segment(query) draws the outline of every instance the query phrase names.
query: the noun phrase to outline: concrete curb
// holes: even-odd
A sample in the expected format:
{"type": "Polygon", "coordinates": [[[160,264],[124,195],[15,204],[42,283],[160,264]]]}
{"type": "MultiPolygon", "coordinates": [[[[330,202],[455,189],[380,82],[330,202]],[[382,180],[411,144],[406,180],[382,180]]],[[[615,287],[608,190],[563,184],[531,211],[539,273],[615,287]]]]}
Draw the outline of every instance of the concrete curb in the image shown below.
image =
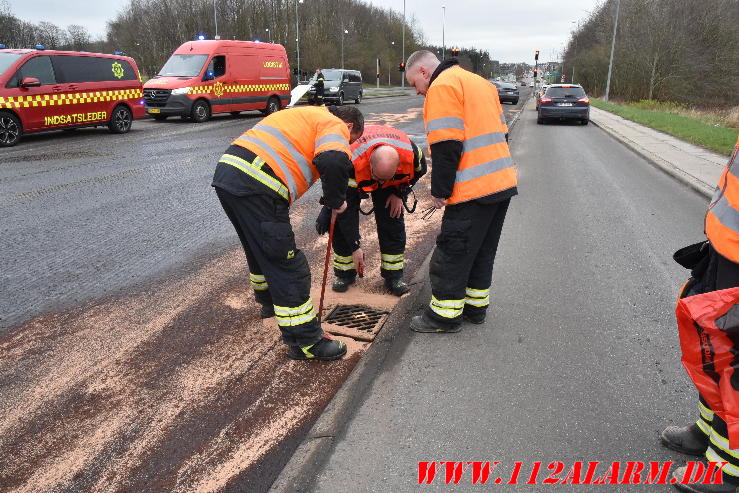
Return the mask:
{"type": "Polygon", "coordinates": [[[697,192],[708,198],[712,197],[715,187],[696,178],[669,162],[650,152],[645,149],[636,142],[622,135],[610,126],[596,121],[591,117],[590,122],[610,135],[654,166],[664,172],[682,182],[697,192]]]}
{"type": "MultiPolygon", "coordinates": [[[[412,285],[419,287],[413,290],[412,294],[401,299],[389,316],[384,326],[366,353],[359,361],[349,376],[323,411],[270,488],[270,492],[285,493],[311,492],[318,473],[330,458],[336,438],[343,435],[351,419],[352,413],[367,395],[378,371],[391,354],[398,356],[410,342],[410,335],[407,328],[411,316],[417,313],[426,303],[430,296],[430,290],[427,282],[428,276],[428,266],[433,252],[432,248],[412,280],[412,285]]],[[[509,123],[509,135],[519,119],[520,115],[528,101],[521,103],[521,109],[509,123]]]]}

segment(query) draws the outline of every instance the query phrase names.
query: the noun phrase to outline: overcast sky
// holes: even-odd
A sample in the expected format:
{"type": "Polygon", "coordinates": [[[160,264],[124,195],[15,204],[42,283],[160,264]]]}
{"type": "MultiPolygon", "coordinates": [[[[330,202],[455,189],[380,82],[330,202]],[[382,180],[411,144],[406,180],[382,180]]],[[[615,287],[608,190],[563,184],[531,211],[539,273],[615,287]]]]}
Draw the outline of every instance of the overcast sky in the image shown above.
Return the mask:
{"type": "MultiPolygon", "coordinates": [[[[445,36],[446,46],[474,47],[489,50],[492,58],[505,62],[533,61],[533,50],[540,49],[542,61],[556,60],[563,48],[574,26],[572,22],[585,18],[602,0],[569,0],[565,1],[539,0],[406,0],[406,16],[415,16],[429,43],[442,45],[442,6],[446,5],[445,14],[445,36]]],[[[118,13],[130,0],[107,0],[101,1],[79,0],[6,0],[17,17],[34,22],[46,20],[64,27],[70,24],[82,24],[95,36],[102,37],[105,33],[106,22],[118,13]]],[[[404,0],[364,0],[369,3],[402,12],[404,0]]],[[[320,0],[305,0],[305,4],[320,3],[320,0]]]]}

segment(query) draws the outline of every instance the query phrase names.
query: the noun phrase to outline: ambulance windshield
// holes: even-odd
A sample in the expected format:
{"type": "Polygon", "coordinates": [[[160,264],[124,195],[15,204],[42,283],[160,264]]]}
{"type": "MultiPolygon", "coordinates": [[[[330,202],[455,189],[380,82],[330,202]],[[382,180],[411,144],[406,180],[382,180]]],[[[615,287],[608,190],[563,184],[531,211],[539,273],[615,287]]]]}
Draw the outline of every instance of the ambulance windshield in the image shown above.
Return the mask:
{"type": "Polygon", "coordinates": [[[2,74],[20,58],[22,54],[14,53],[0,53],[0,74],[2,74]]]}
{"type": "Polygon", "coordinates": [[[179,77],[195,77],[199,75],[209,55],[201,54],[173,54],[159,72],[158,76],[179,77]]]}

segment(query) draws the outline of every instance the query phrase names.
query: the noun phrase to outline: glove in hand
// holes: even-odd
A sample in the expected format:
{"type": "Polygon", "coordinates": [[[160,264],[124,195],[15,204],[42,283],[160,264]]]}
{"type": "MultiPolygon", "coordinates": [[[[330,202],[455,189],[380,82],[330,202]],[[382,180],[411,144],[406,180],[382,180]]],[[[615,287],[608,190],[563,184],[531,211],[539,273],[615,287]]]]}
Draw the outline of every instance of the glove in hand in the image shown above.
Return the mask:
{"type": "Polygon", "coordinates": [[[324,205],[316,220],[315,227],[316,225],[316,230],[319,235],[322,235],[329,231],[332,213],[332,209],[324,205]]]}

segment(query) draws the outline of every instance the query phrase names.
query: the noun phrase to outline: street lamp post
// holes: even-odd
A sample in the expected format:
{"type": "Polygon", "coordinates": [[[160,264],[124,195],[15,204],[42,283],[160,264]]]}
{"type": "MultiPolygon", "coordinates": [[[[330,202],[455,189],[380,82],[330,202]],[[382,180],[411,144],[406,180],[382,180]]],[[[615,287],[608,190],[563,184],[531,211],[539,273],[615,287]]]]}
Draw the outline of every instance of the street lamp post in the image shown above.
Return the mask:
{"type": "Polygon", "coordinates": [[[216,0],[213,0],[214,17],[215,27],[215,34],[214,39],[219,39],[218,32],[217,17],[216,4],[216,0]]]}
{"type": "Polygon", "coordinates": [[[344,69],[344,34],[348,34],[348,30],[344,29],[343,25],[342,23],[341,40],[341,68],[344,69]]]}
{"type": "Polygon", "coordinates": [[[271,37],[269,28],[266,28],[265,31],[267,34],[267,36],[268,42],[272,43],[271,42],[271,37]]]}
{"type": "Polygon", "coordinates": [[[616,34],[619,15],[620,5],[620,0],[617,0],[617,6],[613,32],[612,43],[609,62],[609,67],[608,72],[606,89],[604,97],[604,100],[607,104],[609,97],[610,83],[611,79],[612,67],[615,45],[616,34]]]}
{"type": "Polygon", "coordinates": [[[295,6],[296,18],[296,42],[297,64],[298,74],[297,81],[299,85],[301,73],[300,68],[300,60],[299,37],[299,27],[298,8],[298,4],[303,2],[303,0],[296,0],[295,6]]]}
{"type": "MultiPolygon", "coordinates": [[[[575,35],[573,35],[574,44],[573,61],[572,72],[571,83],[575,84],[574,83],[575,67],[576,62],[577,44],[577,33],[579,30],[579,21],[577,21],[577,29],[576,27],[575,35]]],[[[572,21],[571,23],[575,23],[576,21],[572,21]]]]}
{"type": "Polygon", "coordinates": [[[442,53],[442,59],[445,59],[445,6],[442,6],[442,40],[443,44],[442,53]]]}
{"type": "MultiPolygon", "coordinates": [[[[406,2],[407,1],[403,0],[403,19],[402,42],[402,58],[401,62],[405,64],[405,33],[406,11],[406,2]]],[[[405,74],[401,72],[401,76],[402,88],[406,87],[405,86],[405,74]]]]}

